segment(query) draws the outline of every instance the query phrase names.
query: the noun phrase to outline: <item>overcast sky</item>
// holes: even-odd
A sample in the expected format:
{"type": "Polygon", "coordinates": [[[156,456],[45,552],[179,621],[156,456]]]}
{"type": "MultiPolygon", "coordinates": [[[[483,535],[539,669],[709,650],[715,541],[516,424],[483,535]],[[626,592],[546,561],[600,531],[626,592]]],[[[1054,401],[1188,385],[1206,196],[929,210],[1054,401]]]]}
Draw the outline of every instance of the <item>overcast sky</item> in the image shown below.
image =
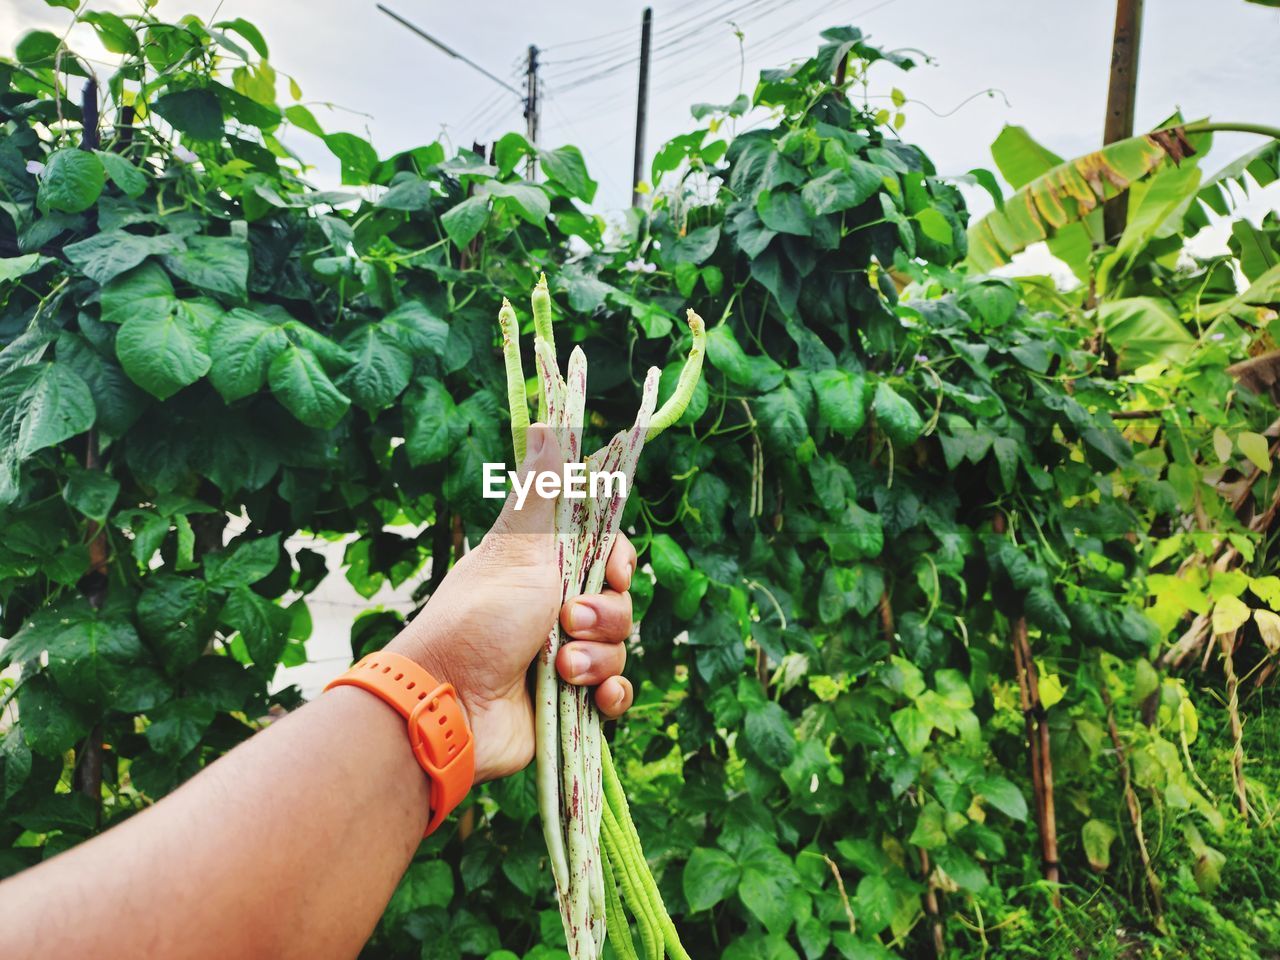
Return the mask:
{"type": "MultiPolygon", "coordinates": [[[[917,47],[934,59],[907,74],[882,64],[873,70],[871,95],[886,98],[895,85],[910,97],[903,137],[926,148],[942,173],[962,173],[975,166],[991,166],[988,147],[1004,123],[1023,124],[1061,156],[1075,156],[1100,144],[1115,0],[1076,0],[1072,4],[1011,0],[659,0],[653,3],[655,29],[647,156],[667,138],[690,128],[689,103],[730,101],[740,90],[749,92],[759,70],[809,54],[825,26],[854,24],[887,48],[917,47]],[[742,31],[746,71],[740,63],[735,24],[742,31]]],[[[376,10],[372,0],[222,0],[217,17],[246,17],[262,28],[278,72],[294,75],[324,126],[367,134],[383,155],[443,136],[457,144],[486,141],[524,125],[518,97],[441,52],[376,10]]],[[[606,212],[629,203],[639,27],[644,4],[635,0],[533,2],[386,0],[388,6],[521,89],[528,44],[540,46],[544,80],[543,144],[578,143],[601,186],[596,205],[606,212]]],[[[1137,111],[1139,129],[1156,124],[1179,106],[1186,116],[1280,124],[1280,65],[1274,56],[1280,39],[1280,11],[1233,0],[1153,0],[1146,5],[1137,111]]],[[[36,0],[0,0],[0,45],[8,49],[26,29],[65,27],[67,13],[36,0]]],[[[327,186],[335,180],[337,164],[315,141],[290,139],[316,168],[316,181],[327,186]]],[[[158,13],[172,19],[190,11],[209,19],[217,0],[160,0],[158,13]]],[[[1208,170],[1259,143],[1258,137],[1219,136],[1208,170]]],[[[91,34],[75,34],[74,47],[106,60],[91,34]]],[[[138,9],[130,0],[98,0],[99,9],[138,9]]]]}

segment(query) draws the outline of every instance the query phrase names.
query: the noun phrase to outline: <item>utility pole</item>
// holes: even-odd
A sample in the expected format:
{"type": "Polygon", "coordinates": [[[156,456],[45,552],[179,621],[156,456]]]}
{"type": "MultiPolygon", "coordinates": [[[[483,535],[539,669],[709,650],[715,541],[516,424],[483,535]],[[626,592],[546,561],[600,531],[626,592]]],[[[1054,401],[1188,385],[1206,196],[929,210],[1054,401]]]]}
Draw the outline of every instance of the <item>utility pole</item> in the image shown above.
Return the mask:
{"type": "MultiPolygon", "coordinates": [[[[526,89],[524,112],[526,120],[526,138],[532,147],[536,148],[538,139],[540,106],[538,100],[538,47],[531,44],[528,48],[527,58],[526,89]]],[[[526,175],[532,181],[536,175],[536,153],[530,153],[527,159],[526,175]]]]}
{"type": "Polygon", "coordinates": [[[647,113],[648,88],[652,23],[652,9],[648,7],[643,10],[636,122],[632,179],[633,189],[631,203],[633,207],[640,206],[640,193],[638,187],[642,179],[644,159],[644,144],[647,113]]]}
{"type": "MultiPolygon", "coordinates": [[[[1143,0],[1117,0],[1106,114],[1103,141],[1105,145],[1134,136],[1134,128],[1136,92],[1143,0]]],[[[1123,232],[1127,219],[1127,205],[1128,195],[1127,191],[1106,202],[1103,209],[1104,235],[1107,241],[1114,242],[1123,232]]]]}

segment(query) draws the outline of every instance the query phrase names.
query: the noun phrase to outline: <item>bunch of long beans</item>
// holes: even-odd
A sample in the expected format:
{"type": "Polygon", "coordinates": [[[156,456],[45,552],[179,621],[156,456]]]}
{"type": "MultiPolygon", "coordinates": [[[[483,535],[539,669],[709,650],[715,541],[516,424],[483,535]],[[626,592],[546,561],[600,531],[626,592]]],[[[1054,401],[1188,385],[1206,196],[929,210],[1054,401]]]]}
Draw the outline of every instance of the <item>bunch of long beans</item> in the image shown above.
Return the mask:
{"type": "MultiPolygon", "coordinates": [[[[536,664],[536,761],[539,808],[570,956],[576,960],[600,958],[606,934],[621,960],[661,960],[664,954],[688,960],[644,856],[589,690],[561,682],[554,664],[563,637],[559,623],[554,625],[536,664]],[[634,917],[641,941],[641,955],[632,940],[626,909],[634,917]]],[[[644,443],[678,420],[687,407],[700,374],[705,344],[705,324],[691,309],[687,315],[693,343],[672,396],[657,409],[659,371],[652,367],[645,378],[639,411],[632,427],[615,435],[606,446],[584,458],[582,447],[586,392],[586,359],[580,347],[574,347],[562,376],[555,352],[549,291],[543,276],[532,293],[538,390],[538,418],[557,433],[567,463],[585,463],[587,477],[604,472],[621,473],[626,481],[611,494],[578,499],[560,497],[555,510],[556,555],[561,575],[562,600],[602,590],[606,562],[619,529],[626,499],[644,443]]],[[[516,317],[510,303],[504,300],[500,315],[514,452],[517,463],[524,461],[529,414],[516,317]]]]}

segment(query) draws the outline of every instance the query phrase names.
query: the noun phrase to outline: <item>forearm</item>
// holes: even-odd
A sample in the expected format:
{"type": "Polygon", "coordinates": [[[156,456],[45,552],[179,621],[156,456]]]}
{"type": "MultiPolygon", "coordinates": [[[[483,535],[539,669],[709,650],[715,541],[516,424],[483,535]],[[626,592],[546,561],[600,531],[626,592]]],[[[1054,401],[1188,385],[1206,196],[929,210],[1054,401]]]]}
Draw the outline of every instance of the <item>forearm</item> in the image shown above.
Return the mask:
{"type": "Polygon", "coordinates": [[[369,936],[417,846],[428,819],[428,781],[409,749],[404,720],[384,703],[363,691],[344,687],[331,692],[261,732],[199,774],[169,798],[109,832],[0,885],[0,921],[7,957],[228,957],[353,957],[369,936]],[[67,923],[36,922],[54,902],[67,923]]]}

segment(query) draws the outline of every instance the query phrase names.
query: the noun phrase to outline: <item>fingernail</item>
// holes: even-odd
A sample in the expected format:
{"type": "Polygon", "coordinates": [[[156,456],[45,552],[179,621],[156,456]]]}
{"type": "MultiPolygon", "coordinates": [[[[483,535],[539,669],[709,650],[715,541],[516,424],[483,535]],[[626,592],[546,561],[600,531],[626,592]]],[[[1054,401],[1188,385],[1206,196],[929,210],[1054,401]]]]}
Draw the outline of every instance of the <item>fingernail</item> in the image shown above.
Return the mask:
{"type": "Polygon", "coordinates": [[[589,671],[591,664],[589,656],[581,652],[572,651],[567,654],[567,661],[566,665],[568,670],[570,681],[575,680],[583,676],[589,671]]]}
{"type": "Polygon", "coordinates": [[[596,611],[584,603],[578,602],[571,607],[569,618],[571,631],[580,631],[588,629],[595,625],[598,619],[596,611]]]}
{"type": "Polygon", "coordinates": [[[619,692],[612,699],[610,706],[611,709],[615,709],[621,706],[626,696],[626,688],[622,684],[618,684],[619,688],[619,692]]]}
{"type": "Polygon", "coordinates": [[[633,561],[628,564],[627,587],[628,590],[633,581],[635,570],[635,562],[633,561]]]}
{"type": "Polygon", "coordinates": [[[546,428],[540,424],[533,424],[527,432],[526,459],[534,459],[540,452],[545,443],[546,428]]]}

